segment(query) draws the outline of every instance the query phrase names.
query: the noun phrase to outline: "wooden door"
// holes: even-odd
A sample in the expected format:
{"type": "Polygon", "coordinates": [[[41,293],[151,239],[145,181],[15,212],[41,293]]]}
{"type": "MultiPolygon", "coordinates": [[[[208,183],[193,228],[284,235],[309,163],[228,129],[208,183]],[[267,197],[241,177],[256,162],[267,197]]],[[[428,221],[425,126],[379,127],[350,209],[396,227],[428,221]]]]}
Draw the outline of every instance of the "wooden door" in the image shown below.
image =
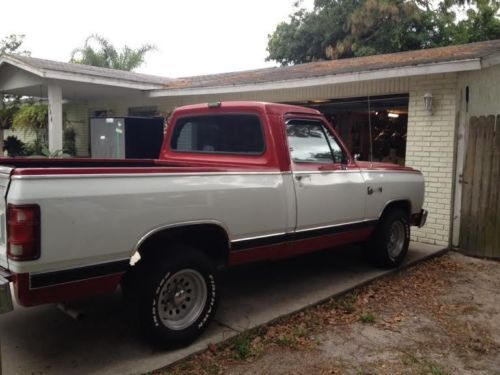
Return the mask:
{"type": "Polygon", "coordinates": [[[496,119],[492,116],[471,117],[469,124],[469,136],[462,181],[463,186],[462,195],[461,226],[460,231],[460,251],[468,255],[496,258],[500,258],[500,142],[500,114],[496,119]]]}

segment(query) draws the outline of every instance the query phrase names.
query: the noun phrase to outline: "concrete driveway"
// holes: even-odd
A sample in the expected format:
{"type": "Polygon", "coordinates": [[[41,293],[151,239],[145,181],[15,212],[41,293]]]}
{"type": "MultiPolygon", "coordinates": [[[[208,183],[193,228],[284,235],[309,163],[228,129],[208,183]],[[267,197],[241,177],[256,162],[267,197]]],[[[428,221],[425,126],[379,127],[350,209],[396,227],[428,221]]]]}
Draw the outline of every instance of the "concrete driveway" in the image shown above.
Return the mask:
{"type": "MultiPolygon", "coordinates": [[[[195,344],[180,350],[163,352],[154,350],[142,340],[135,326],[131,325],[123,311],[124,306],[120,294],[91,300],[77,305],[85,314],[84,320],[76,321],[61,312],[54,306],[44,306],[26,309],[17,306],[15,311],[0,317],[0,334],[3,368],[3,375],[18,374],[117,374],[142,373],[163,367],[193,353],[206,348],[208,343],[216,343],[235,335],[242,331],[265,323],[361,285],[390,272],[376,269],[367,265],[359,248],[351,247],[297,258],[277,263],[255,264],[226,271],[222,276],[221,301],[216,320],[202,337],[195,344]]],[[[440,247],[411,243],[405,266],[442,252],[440,247]]]]}

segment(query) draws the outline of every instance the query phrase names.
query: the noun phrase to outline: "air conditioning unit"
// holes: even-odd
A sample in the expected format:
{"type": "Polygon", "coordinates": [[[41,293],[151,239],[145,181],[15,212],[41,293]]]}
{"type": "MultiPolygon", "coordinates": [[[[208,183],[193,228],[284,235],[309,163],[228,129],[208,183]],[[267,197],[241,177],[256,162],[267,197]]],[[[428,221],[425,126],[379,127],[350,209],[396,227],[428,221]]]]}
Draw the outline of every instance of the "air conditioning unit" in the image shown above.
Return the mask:
{"type": "Polygon", "coordinates": [[[143,158],[148,159],[158,159],[163,140],[164,130],[164,119],[160,117],[149,118],[143,117],[92,117],[90,120],[91,158],[139,159],[143,158]]]}

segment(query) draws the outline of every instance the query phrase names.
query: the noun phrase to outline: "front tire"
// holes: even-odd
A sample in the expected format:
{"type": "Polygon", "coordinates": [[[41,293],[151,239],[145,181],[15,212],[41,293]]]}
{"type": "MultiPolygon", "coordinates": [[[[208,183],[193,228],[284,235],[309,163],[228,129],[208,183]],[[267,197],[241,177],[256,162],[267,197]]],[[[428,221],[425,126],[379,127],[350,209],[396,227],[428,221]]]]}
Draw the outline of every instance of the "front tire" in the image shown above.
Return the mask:
{"type": "Polygon", "coordinates": [[[409,216],[406,212],[400,209],[393,209],[385,214],[379,223],[376,229],[368,250],[369,259],[377,266],[384,268],[394,268],[399,266],[403,261],[408,251],[410,236],[409,216]]]}
{"type": "Polygon", "coordinates": [[[156,344],[169,348],[185,346],[192,342],[201,335],[215,315],[218,297],[216,269],[213,262],[204,254],[187,247],[178,246],[170,250],[174,255],[152,261],[150,259],[136,291],[140,319],[149,337],[156,344]]]}

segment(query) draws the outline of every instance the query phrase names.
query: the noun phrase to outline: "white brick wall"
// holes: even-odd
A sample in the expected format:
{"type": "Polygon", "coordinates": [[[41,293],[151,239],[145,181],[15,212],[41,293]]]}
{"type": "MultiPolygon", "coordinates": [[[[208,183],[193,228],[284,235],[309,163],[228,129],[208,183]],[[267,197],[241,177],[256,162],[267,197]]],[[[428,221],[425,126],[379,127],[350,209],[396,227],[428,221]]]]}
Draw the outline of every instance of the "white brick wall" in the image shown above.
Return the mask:
{"type": "Polygon", "coordinates": [[[452,204],[452,185],[453,179],[455,136],[457,104],[457,74],[445,74],[412,78],[410,85],[409,112],[406,159],[406,165],[420,169],[424,175],[426,183],[426,190],[424,206],[429,212],[426,226],[420,229],[412,229],[412,240],[444,246],[449,245],[452,204]],[[433,94],[433,114],[431,115],[425,110],[423,96],[427,91],[433,94]]]}

